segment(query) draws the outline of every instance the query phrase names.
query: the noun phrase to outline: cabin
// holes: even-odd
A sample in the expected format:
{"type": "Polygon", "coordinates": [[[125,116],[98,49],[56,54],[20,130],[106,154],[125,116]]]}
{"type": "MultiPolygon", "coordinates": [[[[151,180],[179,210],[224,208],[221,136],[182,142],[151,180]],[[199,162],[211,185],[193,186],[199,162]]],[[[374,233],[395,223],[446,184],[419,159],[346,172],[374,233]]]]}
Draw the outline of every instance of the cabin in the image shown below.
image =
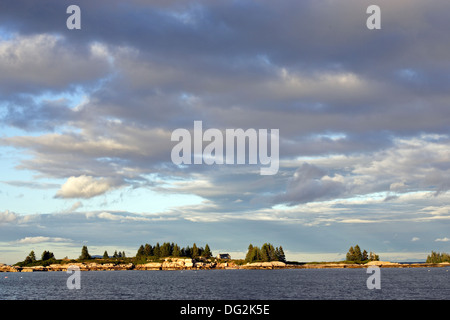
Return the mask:
{"type": "Polygon", "coordinates": [[[217,259],[225,259],[230,260],[231,258],[232,257],[228,254],[226,253],[224,254],[219,254],[217,255],[217,259]]]}

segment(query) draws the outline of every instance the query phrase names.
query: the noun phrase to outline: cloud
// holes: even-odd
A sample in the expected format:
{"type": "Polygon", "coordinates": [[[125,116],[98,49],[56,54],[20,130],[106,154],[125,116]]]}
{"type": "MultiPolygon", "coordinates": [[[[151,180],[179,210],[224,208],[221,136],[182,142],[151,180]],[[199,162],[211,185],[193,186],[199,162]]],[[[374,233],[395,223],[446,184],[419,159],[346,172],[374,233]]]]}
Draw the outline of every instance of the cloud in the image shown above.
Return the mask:
{"type": "MultiPolygon", "coordinates": [[[[432,224],[434,231],[442,227],[436,224],[450,218],[447,202],[450,188],[450,153],[448,66],[450,47],[448,39],[450,2],[443,0],[428,2],[413,0],[400,4],[385,0],[378,2],[383,11],[382,31],[370,33],[365,26],[367,2],[329,1],[324,5],[312,0],[298,1],[152,1],[131,0],[126,5],[120,0],[78,1],[83,13],[81,33],[65,29],[65,2],[50,0],[48,7],[31,0],[5,0],[0,3],[1,38],[0,43],[0,121],[6,132],[0,139],[0,152],[13,162],[11,176],[18,170],[35,175],[30,181],[3,181],[21,190],[26,200],[38,189],[57,189],[53,203],[67,199],[83,199],[83,206],[94,213],[68,212],[79,210],[81,202],[65,204],[63,214],[19,215],[6,211],[0,214],[0,223],[32,221],[41,228],[61,227],[79,240],[112,237],[101,224],[120,230],[124,223],[145,234],[148,228],[162,237],[171,230],[166,221],[180,224],[180,236],[190,233],[181,221],[189,225],[213,223],[226,235],[226,227],[237,221],[242,231],[264,221],[268,230],[287,224],[308,228],[335,227],[334,234],[367,236],[350,229],[355,223],[374,239],[385,232],[386,224],[404,225],[412,221],[432,224]],[[250,166],[174,166],[170,160],[170,132],[177,128],[191,129],[194,120],[203,120],[204,126],[223,130],[227,128],[280,128],[280,171],[275,177],[262,177],[250,166]],[[130,209],[112,201],[101,202],[97,197],[124,186],[135,188],[148,188],[160,195],[194,195],[201,198],[201,204],[172,209],[157,216],[141,215],[125,211],[147,212],[149,202],[145,189],[130,209]],[[40,179],[63,179],[63,185],[39,183],[40,179]],[[88,215],[93,228],[85,224],[88,215]],[[148,225],[158,220],[157,228],[148,225]]],[[[404,237],[410,245],[418,245],[429,237],[415,230],[404,237]]],[[[299,231],[279,232],[279,238],[295,238],[299,231]]],[[[0,236],[16,239],[32,233],[12,235],[8,228],[0,236]]],[[[10,196],[7,208],[17,211],[10,196]]]]}
{"type": "Polygon", "coordinates": [[[0,212],[0,224],[12,222],[16,221],[18,219],[18,215],[15,213],[8,211],[10,210],[6,210],[2,212],[0,212]]]}
{"type": "Polygon", "coordinates": [[[57,237],[37,236],[34,236],[30,237],[26,237],[16,241],[16,243],[23,244],[34,244],[46,242],[71,242],[71,240],[69,239],[57,237]]]}
{"type": "Polygon", "coordinates": [[[102,178],[97,179],[91,176],[82,175],[77,177],[72,176],[63,184],[61,188],[57,193],[55,197],[60,198],[91,198],[105,193],[116,187],[112,182],[102,178]]]}
{"type": "Polygon", "coordinates": [[[84,51],[74,49],[68,42],[64,41],[64,37],[50,34],[38,34],[26,36],[19,35],[8,40],[0,42],[0,68],[3,72],[0,76],[0,92],[6,94],[39,92],[39,90],[63,90],[68,89],[70,85],[76,84],[91,83],[97,79],[106,75],[109,70],[108,54],[103,50],[99,50],[97,45],[93,44],[84,51]]]}
{"type": "Polygon", "coordinates": [[[83,203],[80,201],[78,201],[74,203],[70,208],[65,211],[70,212],[71,212],[75,211],[80,208],[83,207],[83,203]]]}
{"type": "Polygon", "coordinates": [[[410,240],[413,242],[419,241],[421,239],[418,237],[414,237],[410,240]]]}
{"type": "Polygon", "coordinates": [[[450,238],[445,237],[443,238],[438,238],[434,241],[439,242],[449,242],[450,240],[450,238]]]}
{"type": "Polygon", "coordinates": [[[303,163],[300,168],[296,170],[293,176],[289,180],[286,192],[275,197],[274,202],[279,203],[287,203],[291,205],[308,202],[328,199],[342,195],[345,191],[345,186],[342,182],[340,176],[336,175],[332,177],[327,174],[326,171],[318,167],[307,163],[303,163]]]}

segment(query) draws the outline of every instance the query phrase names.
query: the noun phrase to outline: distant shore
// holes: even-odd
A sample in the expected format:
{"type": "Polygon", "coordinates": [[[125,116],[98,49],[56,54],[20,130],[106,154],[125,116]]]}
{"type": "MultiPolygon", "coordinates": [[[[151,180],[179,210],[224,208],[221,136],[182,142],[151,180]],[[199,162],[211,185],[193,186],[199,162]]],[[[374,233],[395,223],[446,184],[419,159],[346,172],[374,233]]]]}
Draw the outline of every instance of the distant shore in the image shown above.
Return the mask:
{"type": "Polygon", "coordinates": [[[66,271],[71,268],[76,268],[82,271],[103,271],[126,270],[202,270],[251,269],[271,270],[276,269],[319,269],[342,268],[365,268],[373,266],[377,266],[383,268],[418,268],[449,267],[450,263],[397,263],[385,261],[374,261],[364,264],[354,264],[334,262],[312,263],[300,263],[296,262],[286,263],[277,261],[267,262],[258,262],[243,264],[237,264],[232,260],[224,262],[219,262],[197,261],[193,259],[185,258],[168,258],[163,262],[151,262],[143,264],[136,264],[131,263],[123,264],[88,262],[84,262],[52,264],[47,266],[39,266],[23,267],[7,265],[0,265],[0,272],[39,272],[66,271]]]}

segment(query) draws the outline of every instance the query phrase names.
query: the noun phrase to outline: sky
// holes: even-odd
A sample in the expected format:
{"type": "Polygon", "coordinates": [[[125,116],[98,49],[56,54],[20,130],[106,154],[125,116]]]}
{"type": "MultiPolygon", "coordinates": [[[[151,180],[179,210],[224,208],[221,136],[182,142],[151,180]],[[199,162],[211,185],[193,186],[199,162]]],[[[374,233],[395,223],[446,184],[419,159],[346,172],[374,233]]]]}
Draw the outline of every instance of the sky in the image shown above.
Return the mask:
{"type": "Polygon", "coordinates": [[[358,244],[361,248],[378,254],[383,261],[423,261],[431,251],[450,252],[450,35],[450,3],[446,0],[372,1],[350,0],[295,1],[205,0],[105,1],[1,0],[0,11],[0,262],[11,264],[24,259],[30,251],[52,250],[57,258],[77,258],[85,244],[92,255],[117,250],[134,257],[140,244],[174,242],[182,246],[210,246],[213,254],[228,252],[234,258],[243,258],[249,244],[282,246],[289,261],[342,261],[350,246],[358,244]],[[274,175],[260,175],[260,166],[248,164],[176,165],[171,161],[172,132],[179,127],[192,131],[195,121],[202,121],[203,129],[279,129],[279,171],[274,175]],[[80,29],[67,29],[67,6],[75,4],[81,9],[80,29]],[[370,16],[366,11],[371,4],[379,5],[381,29],[368,29],[366,23],[370,16]]]}

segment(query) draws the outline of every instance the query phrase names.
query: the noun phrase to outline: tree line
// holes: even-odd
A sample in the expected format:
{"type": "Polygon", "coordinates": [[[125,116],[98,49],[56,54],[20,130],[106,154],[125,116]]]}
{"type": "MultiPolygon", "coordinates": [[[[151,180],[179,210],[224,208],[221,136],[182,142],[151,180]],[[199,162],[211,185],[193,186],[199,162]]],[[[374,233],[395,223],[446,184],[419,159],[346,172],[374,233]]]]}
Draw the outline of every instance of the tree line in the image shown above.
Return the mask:
{"type": "Polygon", "coordinates": [[[160,246],[159,242],[153,246],[147,243],[145,245],[141,245],[137,251],[136,258],[152,258],[157,259],[165,257],[180,257],[193,258],[193,259],[201,257],[205,258],[209,258],[212,256],[211,249],[207,243],[204,248],[202,247],[198,247],[195,242],[191,248],[189,245],[181,248],[178,244],[173,243],[165,242],[160,246]]]}
{"type": "Polygon", "coordinates": [[[51,252],[46,250],[45,249],[41,255],[41,260],[38,260],[34,251],[32,250],[26,257],[23,261],[17,263],[17,265],[22,266],[26,266],[45,265],[43,266],[49,265],[55,262],[56,260],[54,254],[51,252]]]}
{"type": "Polygon", "coordinates": [[[346,261],[353,262],[360,262],[375,261],[379,261],[379,256],[372,252],[368,254],[366,250],[363,250],[361,253],[361,249],[358,244],[353,247],[352,245],[346,255],[346,261]]]}
{"type": "Polygon", "coordinates": [[[272,244],[268,243],[264,243],[260,248],[251,244],[249,245],[247,253],[244,261],[249,263],[256,262],[262,262],[277,261],[286,262],[285,256],[282,246],[275,248],[272,244]]]}
{"type": "Polygon", "coordinates": [[[432,251],[430,255],[427,256],[426,263],[435,263],[450,262],[450,255],[447,253],[441,253],[432,251]]]}

